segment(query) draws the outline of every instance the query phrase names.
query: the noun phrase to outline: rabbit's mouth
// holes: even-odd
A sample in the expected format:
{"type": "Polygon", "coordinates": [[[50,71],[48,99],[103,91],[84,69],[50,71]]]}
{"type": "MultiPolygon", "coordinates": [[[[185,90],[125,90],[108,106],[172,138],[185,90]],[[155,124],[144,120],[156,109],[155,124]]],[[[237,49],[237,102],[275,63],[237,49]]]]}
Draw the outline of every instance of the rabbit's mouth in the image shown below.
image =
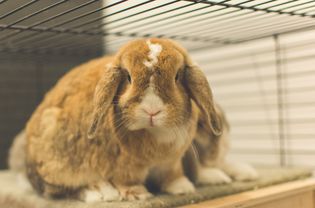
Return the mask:
{"type": "Polygon", "coordinates": [[[163,128],[165,127],[164,123],[165,118],[165,114],[164,111],[148,112],[142,110],[142,112],[138,112],[136,116],[131,119],[134,121],[129,122],[128,128],[129,130],[133,130],[159,128],[163,128]]]}

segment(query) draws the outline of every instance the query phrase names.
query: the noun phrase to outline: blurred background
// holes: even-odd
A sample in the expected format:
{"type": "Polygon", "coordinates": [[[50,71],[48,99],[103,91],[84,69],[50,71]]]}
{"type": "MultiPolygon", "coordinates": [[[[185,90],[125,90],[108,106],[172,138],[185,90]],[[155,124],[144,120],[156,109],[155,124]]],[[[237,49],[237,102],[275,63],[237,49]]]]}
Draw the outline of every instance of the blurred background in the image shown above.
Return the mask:
{"type": "Polygon", "coordinates": [[[231,124],[231,150],[229,157],[235,160],[247,161],[257,165],[270,166],[303,166],[315,169],[315,2],[306,0],[262,0],[258,1],[250,0],[114,0],[107,1],[94,0],[0,0],[0,168],[6,168],[7,153],[14,137],[25,125],[30,116],[47,91],[55,84],[59,77],[76,65],[92,58],[115,52],[121,45],[135,38],[148,37],[162,37],[175,39],[186,47],[196,62],[201,65],[212,87],[216,100],[224,109],[231,124]]]}

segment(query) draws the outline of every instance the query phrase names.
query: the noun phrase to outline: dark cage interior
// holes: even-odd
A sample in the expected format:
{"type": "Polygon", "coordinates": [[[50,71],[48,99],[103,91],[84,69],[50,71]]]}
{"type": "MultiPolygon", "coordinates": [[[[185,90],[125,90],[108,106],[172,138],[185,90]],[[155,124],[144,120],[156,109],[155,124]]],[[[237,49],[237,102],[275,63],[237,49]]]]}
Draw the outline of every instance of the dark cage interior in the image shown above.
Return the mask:
{"type": "MultiPolygon", "coordinates": [[[[239,45],[271,37],[271,47],[262,51],[274,57],[268,61],[273,67],[274,74],[263,75],[260,79],[275,77],[275,88],[267,89],[275,93],[274,104],[276,119],[272,121],[277,124],[276,138],[279,145],[277,154],[282,165],[286,165],[284,156],[287,152],[285,145],[288,138],[286,112],[286,108],[290,105],[285,102],[286,89],[285,84],[286,75],[283,68],[284,59],[281,38],[284,35],[315,29],[315,2],[307,0],[292,1],[288,0],[263,0],[259,1],[249,0],[121,0],[113,1],[87,0],[21,0],[17,1],[9,0],[0,0],[0,142],[0,168],[5,168],[8,149],[15,135],[24,127],[25,123],[45,93],[56,81],[63,74],[73,66],[84,61],[100,55],[113,52],[122,44],[134,38],[141,37],[160,37],[171,38],[181,42],[192,54],[209,49],[213,55],[220,48],[232,45],[239,45]]],[[[236,51],[233,56],[218,56],[217,60],[203,54],[205,65],[229,59],[231,64],[219,72],[229,72],[245,66],[232,64],[236,56],[243,56],[236,51]]],[[[246,76],[242,79],[226,80],[221,81],[224,86],[234,83],[243,83],[246,76]]],[[[239,126],[254,125],[253,117],[248,117],[246,122],[235,122],[239,126]]],[[[314,118],[308,118],[301,116],[300,121],[309,124],[314,124],[314,118]]],[[[210,82],[214,79],[215,70],[207,72],[210,82]]],[[[257,138],[265,135],[257,133],[252,136],[257,138]]],[[[314,138],[315,132],[308,133],[309,137],[314,138]]],[[[315,54],[309,51],[309,59],[315,54]]],[[[301,101],[297,106],[305,106],[301,101]]],[[[234,106],[234,112],[240,110],[234,106]]],[[[246,80],[254,80],[251,76],[246,80]]],[[[308,100],[307,104],[315,104],[308,100]]],[[[311,43],[302,43],[306,46],[311,43]]],[[[222,95],[223,105],[225,100],[222,95]]],[[[252,96],[249,91],[248,96],[252,96]]]]}

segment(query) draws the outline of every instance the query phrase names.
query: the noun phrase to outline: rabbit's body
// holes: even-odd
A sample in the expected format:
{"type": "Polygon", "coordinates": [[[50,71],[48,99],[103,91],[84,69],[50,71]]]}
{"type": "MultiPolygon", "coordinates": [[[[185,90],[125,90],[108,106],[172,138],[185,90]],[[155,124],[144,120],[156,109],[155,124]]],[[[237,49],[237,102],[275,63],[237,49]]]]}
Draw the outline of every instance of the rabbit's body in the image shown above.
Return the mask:
{"type": "Polygon", "coordinates": [[[25,172],[25,158],[26,160],[25,149],[26,142],[25,135],[26,137],[24,128],[20,133],[18,133],[14,139],[9,151],[8,163],[9,169],[14,171],[17,172],[25,172]]]}
{"type": "Polygon", "coordinates": [[[219,105],[215,104],[217,115],[219,116],[222,123],[222,134],[220,135],[209,134],[204,125],[204,118],[202,114],[199,114],[198,121],[198,126],[193,144],[194,149],[190,149],[187,153],[185,158],[186,162],[184,161],[186,172],[193,181],[198,184],[218,184],[229,183],[234,180],[241,181],[248,181],[258,179],[258,174],[254,168],[247,164],[234,161],[228,161],[227,156],[229,149],[229,135],[230,127],[224,112],[219,105]],[[197,156],[195,156],[193,150],[197,156]]]}
{"type": "MultiPolygon", "coordinates": [[[[27,149],[27,168],[28,176],[34,188],[39,192],[47,196],[57,196],[71,192],[80,192],[80,197],[87,201],[104,200],[112,200],[122,197],[128,199],[146,198],[151,195],[146,191],[143,184],[151,168],[158,171],[161,178],[161,190],[171,193],[184,193],[193,191],[194,187],[183,174],[181,163],[181,158],[190,145],[196,131],[198,115],[198,110],[194,102],[199,95],[194,91],[200,87],[198,83],[205,84],[207,79],[199,77],[199,69],[193,69],[198,75],[191,74],[188,79],[195,77],[201,80],[193,80],[188,92],[182,81],[177,81],[174,70],[180,70],[179,76],[185,76],[182,71],[185,55],[178,46],[167,40],[154,39],[155,44],[143,40],[135,41],[124,48],[114,57],[107,57],[94,60],[78,67],[66,74],[46,96],[32,116],[26,127],[27,149]],[[164,47],[161,55],[157,58],[156,48],[159,44],[164,47]],[[189,93],[193,95],[194,101],[189,97],[189,93]],[[157,113],[146,112],[155,110],[157,113]]],[[[210,115],[214,113],[211,109],[211,93],[207,83],[205,91],[209,97],[205,99],[206,104],[197,102],[198,107],[210,115]]],[[[211,125],[215,124],[215,119],[211,125]]]]}
{"type": "MultiPolygon", "coordinates": [[[[32,163],[31,167],[36,166],[36,170],[48,184],[63,185],[73,187],[82,186],[98,180],[98,176],[93,172],[91,168],[96,166],[105,156],[105,161],[109,159],[106,155],[98,155],[101,154],[108,154],[109,147],[101,143],[97,144],[96,140],[89,140],[85,139],[87,133],[81,130],[88,127],[90,118],[89,114],[93,109],[92,103],[88,101],[93,100],[93,92],[100,76],[102,64],[106,64],[106,59],[99,59],[88,63],[88,65],[96,66],[87,68],[84,65],[72,71],[63,77],[58,83],[46,96],[29,121],[27,127],[27,137],[28,141],[27,150],[28,163],[32,163]],[[95,151],[98,145],[103,146],[104,151],[95,151]],[[88,151],[79,151],[83,148],[88,151]]],[[[111,135],[111,129],[108,127],[104,129],[104,134],[111,135]]],[[[101,167],[106,167],[112,163],[101,161],[104,163],[101,167]]],[[[113,140],[107,140],[112,142],[113,140]]]]}

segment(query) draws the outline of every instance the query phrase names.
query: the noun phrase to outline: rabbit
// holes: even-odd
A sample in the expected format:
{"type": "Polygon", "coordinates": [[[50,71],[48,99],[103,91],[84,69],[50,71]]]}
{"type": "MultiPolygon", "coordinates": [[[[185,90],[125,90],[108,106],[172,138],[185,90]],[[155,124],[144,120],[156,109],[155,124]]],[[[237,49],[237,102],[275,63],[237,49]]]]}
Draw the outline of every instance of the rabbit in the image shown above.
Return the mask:
{"type": "Polygon", "coordinates": [[[172,194],[183,194],[192,192],[196,189],[190,180],[184,175],[181,160],[186,151],[190,146],[196,132],[199,111],[203,113],[205,122],[212,134],[217,135],[221,134],[221,128],[219,118],[215,110],[210,86],[202,70],[193,62],[184,48],[174,41],[167,39],[150,38],[134,40],[121,47],[115,55],[96,59],[75,68],[62,77],[52,89],[48,92],[27,123],[26,128],[26,169],[27,175],[33,187],[37,192],[45,197],[74,197],[85,202],[145,199],[153,195],[143,186],[150,172],[158,173],[160,184],[161,191],[172,194]]]}
{"type": "Polygon", "coordinates": [[[223,110],[216,102],[215,105],[215,110],[221,123],[222,131],[222,135],[215,135],[208,131],[204,115],[199,112],[198,121],[198,125],[196,134],[191,147],[187,152],[183,160],[186,175],[195,183],[200,185],[213,184],[221,184],[230,183],[234,180],[239,181],[250,181],[258,179],[259,175],[255,169],[246,163],[232,161],[228,161],[226,158],[229,148],[229,139],[228,141],[230,127],[223,110]]]}
{"type": "Polygon", "coordinates": [[[27,179],[26,174],[25,176],[26,168],[25,162],[26,158],[26,154],[25,150],[26,146],[26,134],[25,129],[23,129],[17,134],[13,140],[13,143],[10,148],[9,153],[8,162],[9,170],[15,175],[17,184],[18,185],[20,190],[27,191],[31,191],[32,189],[31,185],[27,179]]]}
{"type": "Polygon", "coordinates": [[[19,132],[13,140],[13,143],[9,151],[8,164],[10,170],[21,173],[25,172],[25,156],[26,158],[25,152],[26,140],[25,138],[26,134],[24,128],[23,130],[19,132]]]}

